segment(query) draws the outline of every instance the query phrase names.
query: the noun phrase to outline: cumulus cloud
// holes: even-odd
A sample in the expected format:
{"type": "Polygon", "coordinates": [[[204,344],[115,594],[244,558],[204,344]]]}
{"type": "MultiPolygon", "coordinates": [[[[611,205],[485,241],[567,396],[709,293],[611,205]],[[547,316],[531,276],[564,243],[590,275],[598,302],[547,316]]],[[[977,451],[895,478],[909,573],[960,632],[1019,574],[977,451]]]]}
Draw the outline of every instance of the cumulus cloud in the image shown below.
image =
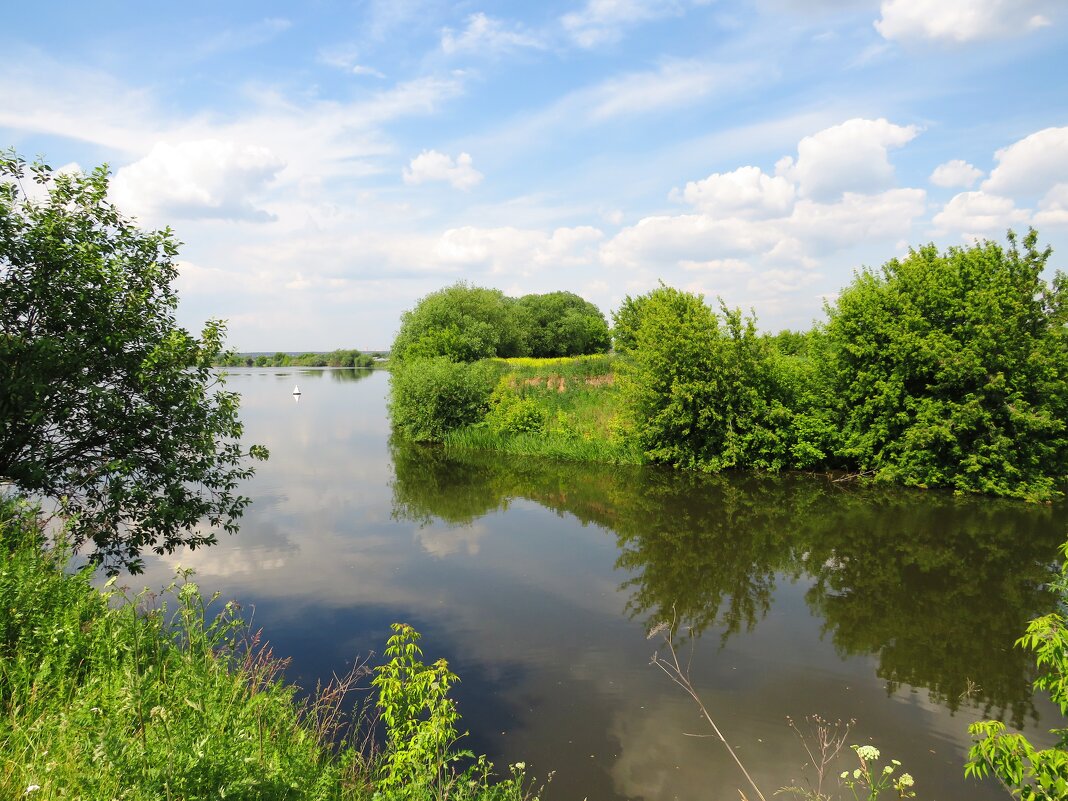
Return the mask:
{"type": "Polygon", "coordinates": [[[956,194],[934,218],[933,223],[940,230],[946,232],[959,232],[964,239],[968,240],[1002,232],[1010,227],[1028,223],[1030,218],[1027,210],[1016,208],[1013,199],[986,193],[982,191],[972,191],[956,194]]]}
{"type": "Polygon", "coordinates": [[[793,205],[795,197],[795,186],[782,176],[770,176],[755,166],[745,166],[728,173],[715,173],[704,179],[687,183],[682,193],[673,193],[704,213],[724,217],[768,217],[781,216],[789,212],[793,205]]]}
{"type": "Polygon", "coordinates": [[[432,181],[444,181],[461,190],[468,190],[479,184],[483,178],[483,174],[474,168],[472,157],[466,152],[461,153],[455,160],[450,156],[435,150],[425,150],[413,159],[403,173],[404,182],[410,184],[419,184],[432,181]]]}
{"type": "Polygon", "coordinates": [[[145,157],[119,170],[111,183],[112,196],[117,205],[132,214],[149,218],[170,217],[193,219],[210,218],[253,221],[272,220],[271,214],[253,204],[257,196],[284,167],[285,163],[268,148],[217,139],[204,139],[173,144],[165,141],[156,143],[145,157]]]}
{"type": "Polygon", "coordinates": [[[1034,216],[1034,222],[1036,226],[1058,225],[1068,225],[1068,183],[1060,183],[1051,188],[1039,203],[1039,210],[1034,216]]]}
{"type": "Polygon", "coordinates": [[[879,191],[893,185],[894,173],[888,157],[888,149],[904,146],[920,132],[916,126],[899,126],[882,119],[874,120],[855,118],[803,138],[799,143],[797,160],[787,156],[776,164],[776,174],[797,183],[801,196],[830,201],[847,191],[867,193],[879,191]]]}
{"type": "Polygon", "coordinates": [[[931,183],[939,187],[952,188],[956,187],[965,188],[971,188],[979,178],[983,177],[983,172],[966,161],[959,159],[953,159],[937,166],[931,174],[929,179],[931,183]]]}
{"type": "Polygon", "coordinates": [[[509,29],[502,21],[489,17],[485,13],[479,12],[468,17],[466,28],[458,33],[450,28],[443,29],[441,39],[442,50],[447,54],[452,54],[464,52],[485,53],[500,52],[524,48],[533,48],[540,49],[545,46],[541,39],[533,34],[516,28],[509,29]]]}
{"type": "Polygon", "coordinates": [[[998,194],[1037,194],[1048,191],[1053,185],[1068,182],[1068,126],[1056,128],[1048,128],[1034,133],[996,152],[995,159],[998,163],[982,186],[983,191],[998,194]]]}
{"type": "Polygon", "coordinates": [[[882,0],[881,17],[874,24],[879,33],[888,40],[929,40],[962,43],[977,40],[1008,37],[1049,25],[1051,20],[1041,12],[1051,4],[1043,0],[882,0]]]}

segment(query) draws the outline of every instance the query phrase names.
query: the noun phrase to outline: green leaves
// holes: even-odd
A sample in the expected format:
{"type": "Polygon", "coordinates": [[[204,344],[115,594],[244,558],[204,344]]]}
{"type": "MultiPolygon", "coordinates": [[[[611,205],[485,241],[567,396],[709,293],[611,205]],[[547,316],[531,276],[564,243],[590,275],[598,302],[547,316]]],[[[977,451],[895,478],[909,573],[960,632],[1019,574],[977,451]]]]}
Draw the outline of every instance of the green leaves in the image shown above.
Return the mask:
{"type": "Polygon", "coordinates": [[[22,194],[26,163],[10,153],[0,161],[0,393],[0,475],[24,491],[57,498],[66,512],[75,544],[93,543],[90,558],[112,570],[138,567],[145,548],[162,553],[183,545],[198,546],[214,541],[214,529],[233,530],[248,500],[236,493],[239,483],[252,474],[248,456],[263,458],[263,448],[248,454],[242,446],[237,397],[210,368],[222,351],[224,324],[209,320],[198,339],[175,324],[177,297],[173,288],[178,247],[171,231],[143,231],[107,201],[108,180],[105,166],[87,174],[55,174],[43,163],[29,168],[35,181],[48,189],[46,197],[35,201],[22,194]]]}
{"type": "Polygon", "coordinates": [[[1059,274],[1050,285],[1040,277],[1051,251],[1037,249],[1037,234],[1032,229],[1020,244],[1010,231],[1008,249],[989,241],[940,253],[932,244],[911,252],[904,260],[890,260],[879,272],[862,271],[828,309],[826,360],[842,432],[841,454],[860,469],[873,471],[880,477],[916,486],[946,486],[957,490],[1040,500],[1056,498],[1068,469],[1068,355],[1064,330],[1065,282],[1059,274]]]}

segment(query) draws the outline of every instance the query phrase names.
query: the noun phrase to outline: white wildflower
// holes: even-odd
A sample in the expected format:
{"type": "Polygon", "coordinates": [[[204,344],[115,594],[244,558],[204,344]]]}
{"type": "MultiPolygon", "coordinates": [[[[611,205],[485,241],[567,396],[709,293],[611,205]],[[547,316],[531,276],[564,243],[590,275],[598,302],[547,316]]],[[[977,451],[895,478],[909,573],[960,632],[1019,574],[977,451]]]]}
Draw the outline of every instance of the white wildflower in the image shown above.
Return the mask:
{"type": "Polygon", "coordinates": [[[41,789],[40,785],[35,784],[31,784],[25,789],[24,796],[28,795],[41,789]]]}
{"type": "Polygon", "coordinates": [[[844,771],[840,774],[840,779],[846,779],[849,775],[849,771],[848,770],[844,771]]]}
{"type": "Polygon", "coordinates": [[[913,786],[914,782],[913,777],[907,773],[903,773],[899,778],[897,784],[901,787],[909,787],[913,786]]]}
{"type": "Polygon", "coordinates": [[[866,762],[878,760],[881,752],[873,746],[867,745],[854,747],[858,756],[862,761],[866,762]]]}
{"type": "Polygon", "coordinates": [[[886,765],[883,769],[883,773],[884,775],[888,775],[892,773],[894,771],[894,767],[891,765],[886,765]]]}

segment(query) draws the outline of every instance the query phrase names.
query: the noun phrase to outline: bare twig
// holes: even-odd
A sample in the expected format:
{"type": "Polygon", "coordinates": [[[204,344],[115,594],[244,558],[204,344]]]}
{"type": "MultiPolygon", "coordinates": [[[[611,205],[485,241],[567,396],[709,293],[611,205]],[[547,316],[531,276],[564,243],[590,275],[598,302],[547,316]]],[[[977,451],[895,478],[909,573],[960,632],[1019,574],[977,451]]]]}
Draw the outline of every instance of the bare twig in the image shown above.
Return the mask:
{"type": "MultiPolygon", "coordinates": [[[[690,667],[693,655],[692,650],[685,669],[681,665],[672,638],[676,625],[674,606],[672,624],[661,623],[654,627],[647,636],[651,639],[664,631],[664,647],[669,655],[664,658],[659,647],[654,653],[650,662],[659,668],[678,686],[693,699],[702,715],[734,760],[756,794],[761,801],[767,800],[711,716],[694,687],[690,678],[690,667]]],[[[746,799],[746,795],[739,790],[742,800],[746,799]]]]}

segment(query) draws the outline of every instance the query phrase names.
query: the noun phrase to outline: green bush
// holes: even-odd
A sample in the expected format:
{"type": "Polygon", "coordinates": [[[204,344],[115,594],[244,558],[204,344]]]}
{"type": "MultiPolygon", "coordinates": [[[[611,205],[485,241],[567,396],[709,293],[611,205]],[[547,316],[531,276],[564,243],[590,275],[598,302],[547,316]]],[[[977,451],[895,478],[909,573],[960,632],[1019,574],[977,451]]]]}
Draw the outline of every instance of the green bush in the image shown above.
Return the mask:
{"type": "Polygon", "coordinates": [[[912,252],[903,260],[889,260],[880,271],[860,272],[829,309],[827,360],[843,438],[842,455],[859,468],[900,483],[1041,500],[1059,496],[1068,468],[1068,281],[1059,272],[1050,284],[1040,278],[1051,252],[1037,250],[1037,234],[1032,229],[1021,244],[1010,231],[1008,249],[989,241],[940,253],[932,244],[912,252]]]}
{"type": "Polygon", "coordinates": [[[410,359],[394,364],[391,373],[390,415],[394,427],[409,439],[416,441],[441,441],[447,433],[460,427],[481,421],[488,409],[489,399],[497,378],[497,367],[486,361],[469,364],[456,362],[440,357],[431,359],[410,359]]]}
{"type": "Polygon", "coordinates": [[[701,296],[662,286],[640,299],[640,319],[628,358],[621,363],[621,387],[632,430],[648,459],[678,467],[715,471],[736,466],[775,470],[791,467],[807,467],[825,460],[827,427],[821,420],[818,394],[808,389],[813,367],[796,357],[777,356],[766,339],[757,335],[754,319],[721,305],[721,317],[706,305],[701,296]]]}

